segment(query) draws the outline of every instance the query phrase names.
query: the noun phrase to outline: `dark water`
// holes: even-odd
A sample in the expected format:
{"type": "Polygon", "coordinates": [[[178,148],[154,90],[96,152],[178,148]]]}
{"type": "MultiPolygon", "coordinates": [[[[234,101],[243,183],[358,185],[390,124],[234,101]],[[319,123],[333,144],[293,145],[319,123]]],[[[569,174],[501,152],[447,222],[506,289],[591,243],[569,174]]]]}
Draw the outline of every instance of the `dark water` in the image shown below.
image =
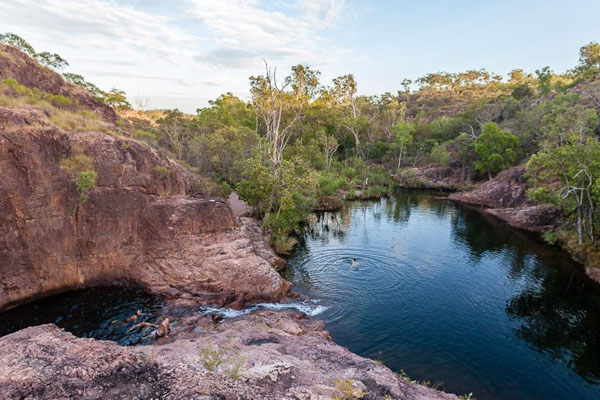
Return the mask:
{"type": "Polygon", "coordinates": [[[162,306],[160,300],[140,290],[115,287],[97,287],[65,293],[39,300],[35,302],[23,305],[0,314],[0,336],[5,335],[30,326],[52,323],[80,337],[89,337],[104,340],[111,340],[123,345],[134,345],[150,343],[151,339],[152,327],[134,328],[135,322],[125,321],[139,309],[144,315],[138,317],[137,322],[145,321],[157,324],[162,306]]]}
{"type": "Polygon", "coordinates": [[[305,236],[290,259],[286,273],[298,291],[320,300],[321,304],[329,308],[317,317],[323,319],[336,342],[361,355],[380,360],[395,371],[404,370],[411,378],[441,384],[442,389],[459,394],[472,392],[477,399],[525,400],[600,399],[600,288],[592,282],[561,252],[485,216],[476,210],[465,208],[443,199],[413,192],[403,192],[393,199],[367,203],[353,203],[343,213],[322,215],[305,236]],[[360,260],[356,269],[351,266],[352,258],[360,260]]]}

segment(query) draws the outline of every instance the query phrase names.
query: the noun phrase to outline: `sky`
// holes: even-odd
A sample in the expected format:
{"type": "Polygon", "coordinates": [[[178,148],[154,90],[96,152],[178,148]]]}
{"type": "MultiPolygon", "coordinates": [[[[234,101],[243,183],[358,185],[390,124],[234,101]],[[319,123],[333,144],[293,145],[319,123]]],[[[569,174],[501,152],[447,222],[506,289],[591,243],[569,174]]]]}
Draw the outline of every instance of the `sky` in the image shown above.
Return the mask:
{"type": "Polygon", "coordinates": [[[577,64],[579,47],[593,41],[600,41],[600,0],[541,1],[535,0],[504,1],[456,0],[193,0],[0,0],[0,32],[12,32],[28,40],[36,50],[57,53],[69,61],[66,72],[78,73],[105,90],[115,87],[125,90],[134,107],[157,108],[176,108],[191,113],[224,93],[230,92],[244,99],[249,99],[249,76],[264,73],[264,60],[277,69],[280,77],[288,73],[292,65],[305,64],[322,72],[321,82],[328,85],[333,77],[351,73],[357,78],[359,94],[371,95],[397,91],[403,79],[414,79],[431,72],[456,72],[482,68],[504,75],[516,67],[532,72],[547,65],[561,73],[577,64]]]}

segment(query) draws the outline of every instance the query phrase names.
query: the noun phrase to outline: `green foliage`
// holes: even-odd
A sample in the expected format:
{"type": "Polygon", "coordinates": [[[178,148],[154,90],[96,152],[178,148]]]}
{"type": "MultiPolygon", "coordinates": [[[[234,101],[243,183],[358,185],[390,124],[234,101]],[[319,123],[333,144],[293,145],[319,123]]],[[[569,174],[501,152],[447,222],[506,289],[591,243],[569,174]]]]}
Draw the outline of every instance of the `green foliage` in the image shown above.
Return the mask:
{"type": "Polygon", "coordinates": [[[579,244],[583,244],[583,236],[586,231],[591,242],[595,243],[597,221],[595,215],[600,203],[600,198],[598,189],[600,185],[600,143],[595,137],[581,137],[574,133],[569,136],[561,135],[564,140],[560,142],[550,141],[546,142],[541,151],[533,155],[527,164],[527,172],[534,187],[527,193],[534,201],[551,203],[563,210],[568,215],[575,218],[579,244]]]}
{"type": "Polygon", "coordinates": [[[97,97],[103,98],[106,94],[104,91],[100,90],[97,86],[92,83],[86,81],[82,75],[71,73],[63,73],[63,77],[69,82],[79,86],[90,92],[97,97]]]}
{"type": "Polygon", "coordinates": [[[447,148],[449,146],[445,144],[443,145],[437,145],[432,149],[431,156],[432,160],[438,165],[444,167],[449,167],[451,159],[451,155],[447,148]]]}
{"type": "Polygon", "coordinates": [[[122,108],[124,109],[131,108],[131,106],[127,99],[126,94],[124,91],[113,87],[109,92],[105,93],[103,97],[103,101],[113,107],[118,108],[122,108]]]}
{"type": "Polygon", "coordinates": [[[549,232],[545,232],[542,236],[542,239],[547,243],[553,245],[558,243],[560,239],[560,235],[555,231],[547,231],[549,232]]]}
{"type": "Polygon", "coordinates": [[[80,202],[86,202],[88,198],[88,192],[95,186],[97,175],[94,170],[86,170],[88,171],[83,171],[77,174],[74,181],[76,185],[77,189],[80,193],[80,202]]]}
{"type": "Polygon", "coordinates": [[[219,368],[221,366],[227,362],[228,356],[228,352],[226,349],[220,348],[217,346],[204,346],[199,349],[202,364],[205,369],[212,372],[216,372],[219,368]]]}
{"type": "Polygon", "coordinates": [[[346,379],[336,378],[334,382],[335,387],[337,392],[333,397],[334,400],[353,400],[360,399],[364,398],[367,394],[359,390],[354,390],[354,383],[351,379],[346,379]]]}
{"type": "Polygon", "coordinates": [[[171,173],[171,170],[164,166],[160,165],[156,165],[153,169],[155,175],[160,179],[165,179],[169,177],[171,173]]]}
{"type": "Polygon", "coordinates": [[[475,152],[478,156],[478,160],[475,164],[475,168],[482,173],[494,174],[513,165],[517,159],[519,152],[519,138],[507,131],[502,130],[496,123],[489,123],[484,125],[482,133],[475,141],[475,152]]]}
{"type": "Polygon", "coordinates": [[[37,53],[31,45],[26,41],[24,39],[13,33],[8,32],[0,35],[0,42],[18,49],[31,57],[41,64],[56,70],[60,70],[69,65],[67,61],[57,54],[46,52],[37,53]]]}
{"type": "Polygon", "coordinates": [[[195,159],[204,172],[213,171],[217,176],[231,184],[235,185],[240,181],[245,161],[251,158],[255,154],[259,139],[255,131],[250,130],[246,127],[225,126],[214,131],[201,136],[194,137],[191,141],[189,148],[189,157],[195,159]]]}
{"type": "Polygon", "coordinates": [[[272,167],[256,156],[246,161],[243,169],[242,178],[237,186],[237,191],[241,199],[245,201],[254,208],[255,212],[259,215],[263,215],[270,210],[274,200],[274,194],[277,182],[275,177],[272,173],[272,167]]]}
{"type": "Polygon", "coordinates": [[[14,95],[24,97],[29,97],[35,100],[43,101],[42,100],[47,101],[56,107],[63,108],[68,108],[74,104],[70,98],[62,95],[56,95],[46,92],[35,87],[31,88],[20,84],[15,80],[11,78],[6,78],[1,82],[9,88],[10,88],[14,95]]]}
{"type": "Polygon", "coordinates": [[[573,70],[581,79],[595,79],[600,78],[600,45],[596,42],[591,42],[580,49],[580,54],[579,65],[573,70]]]}

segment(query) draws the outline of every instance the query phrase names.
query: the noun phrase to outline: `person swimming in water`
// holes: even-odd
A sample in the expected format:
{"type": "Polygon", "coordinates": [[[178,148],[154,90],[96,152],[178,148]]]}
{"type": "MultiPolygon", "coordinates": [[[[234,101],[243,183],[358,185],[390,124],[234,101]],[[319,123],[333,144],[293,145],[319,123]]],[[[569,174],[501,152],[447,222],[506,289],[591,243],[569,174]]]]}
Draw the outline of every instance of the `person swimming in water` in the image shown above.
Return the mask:
{"type": "Polygon", "coordinates": [[[358,266],[358,260],[355,258],[353,258],[352,263],[351,269],[356,269],[358,266]]]}
{"type": "Polygon", "coordinates": [[[151,334],[155,339],[162,338],[168,338],[170,333],[169,318],[165,317],[167,318],[162,319],[158,325],[144,321],[140,322],[140,323],[133,326],[127,331],[128,333],[136,328],[141,327],[152,327],[156,328],[151,334]]]}

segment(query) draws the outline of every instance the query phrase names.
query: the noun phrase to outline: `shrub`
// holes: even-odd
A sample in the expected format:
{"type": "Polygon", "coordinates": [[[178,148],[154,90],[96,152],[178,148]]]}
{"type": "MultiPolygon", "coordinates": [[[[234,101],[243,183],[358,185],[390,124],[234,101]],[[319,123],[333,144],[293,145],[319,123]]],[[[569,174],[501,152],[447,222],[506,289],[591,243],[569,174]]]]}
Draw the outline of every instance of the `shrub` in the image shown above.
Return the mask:
{"type": "Polygon", "coordinates": [[[86,170],[88,171],[83,171],[78,174],[74,180],[78,191],[80,192],[80,202],[86,202],[88,198],[87,194],[89,190],[91,190],[95,185],[97,176],[95,170],[86,170]]]}
{"type": "Polygon", "coordinates": [[[202,364],[204,368],[212,372],[217,371],[219,367],[225,363],[227,359],[227,350],[219,348],[218,346],[206,346],[199,349],[202,364]]]}
{"type": "Polygon", "coordinates": [[[154,167],[153,170],[156,176],[157,176],[161,179],[165,179],[170,176],[171,172],[171,170],[166,167],[161,165],[158,165],[154,167]]]}
{"type": "Polygon", "coordinates": [[[352,400],[365,398],[364,397],[368,394],[361,391],[355,391],[354,387],[354,383],[351,379],[346,379],[336,378],[334,382],[337,393],[333,397],[334,400],[352,400]]]}

